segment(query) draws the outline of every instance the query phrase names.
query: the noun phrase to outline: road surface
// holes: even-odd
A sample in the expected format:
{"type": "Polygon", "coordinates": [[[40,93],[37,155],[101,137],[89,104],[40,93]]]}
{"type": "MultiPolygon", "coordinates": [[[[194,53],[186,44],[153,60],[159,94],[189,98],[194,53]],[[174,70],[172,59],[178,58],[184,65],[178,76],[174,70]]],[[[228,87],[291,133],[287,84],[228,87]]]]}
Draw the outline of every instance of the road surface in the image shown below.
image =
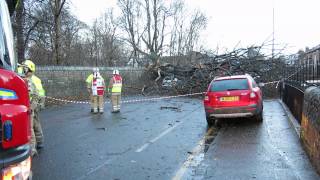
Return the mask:
{"type": "Polygon", "coordinates": [[[133,179],[240,179],[319,179],[301,146],[297,137],[288,122],[286,115],[277,101],[265,101],[264,122],[259,124],[245,119],[231,120],[227,123],[223,123],[221,129],[207,128],[202,101],[197,99],[183,98],[167,100],[162,100],[154,102],[144,102],[123,104],[121,113],[113,114],[109,112],[110,105],[106,105],[104,115],[93,115],[88,112],[88,106],[80,104],[70,104],[59,107],[48,108],[41,113],[42,123],[45,136],[45,147],[38,156],[33,159],[33,178],[37,180],[102,179],[120,180],[133,179]]]}

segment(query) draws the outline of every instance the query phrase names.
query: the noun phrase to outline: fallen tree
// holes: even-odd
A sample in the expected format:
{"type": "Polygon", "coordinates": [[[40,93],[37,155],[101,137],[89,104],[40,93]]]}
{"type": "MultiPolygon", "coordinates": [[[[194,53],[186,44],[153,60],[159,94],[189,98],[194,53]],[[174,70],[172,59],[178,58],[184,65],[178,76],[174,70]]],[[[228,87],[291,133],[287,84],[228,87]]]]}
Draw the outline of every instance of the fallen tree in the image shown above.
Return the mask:
{"type": "MultiPolygon", "coordinates": [[[[263,82],[279,81],[282,77],[282,72],[285,65],[284,61],[279,58],[268,57],[261,54],[257,51],[254,51],[249,48],[247,49],[237,49],[227,53],[218,55],[209,55],[205,53],[202,53],[194,59],[190,60],[190,57],[186,56],[184,58],[187,63],[180,64],[166,63],[160,63],[149,65],[146,69],[144,77],[148,79],[144,85],[141,93],[147,95],[151,93],[157,94],[162,92],[163,93],[180,94],[200,92],[206,91],[208,85],[215,77],[245,74],[250,74],[258,83],[263,82]]],[[[256,47],[253,49],[261,49],[261,47],[256,47]]],[[[276,90],[271,90],[276,93],[276,90]]]]}

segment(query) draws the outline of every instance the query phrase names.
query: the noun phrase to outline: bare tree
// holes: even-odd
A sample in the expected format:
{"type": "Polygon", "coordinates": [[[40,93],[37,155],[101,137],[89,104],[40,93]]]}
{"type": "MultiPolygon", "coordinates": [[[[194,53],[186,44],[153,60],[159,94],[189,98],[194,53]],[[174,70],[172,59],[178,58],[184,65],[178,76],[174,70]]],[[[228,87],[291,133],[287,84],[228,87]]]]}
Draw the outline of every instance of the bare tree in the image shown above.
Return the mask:
{"type": "Polygon", "coordinates": [[[16,45],[18,57],[18,61],[21,62],[25,59],[25,55],[26,47],[30,39],[30,37],[37,25],[38,25],[40,21],[41,20],[34,17],[34,12],[38,10],[39,8],[39,4],[43,3],[46,0],[19,0],[17,5],[16,10],[14,25],[14,30],[16,37],[17,42],[16,45]]]}
{"type": "Polygon", "coordinates": [[[100,18],[96,20],[92,28],[91,29],[92,38],[92,42],[94,49],[94,54],[96,62],[95,64],[98,65],[102,65],[113,66],[122,64],[124,62],[120,62],[122,58],[121,59],[122,50],[124,49],[122,46],[120,39],[116,33],[118,28],[118,18],[115,17],[113,13],[113,9],[108,9],[100,18]]]}
{"type": "Polygon", "coordinates": [[[171,32],[170,47],[170,55],[181,56],[189,53],[193,51],[195,47],[198,42],[200,35],[201,31],[205,29],[208,21],[206,15],[201,12],[202,11],[196,10],[194,11],[190,18],[186,18],[188,17],[186,7],[183,0],[179,1],[177,1],[173,4],[174,14],[173,16],[174,22],[171,32]]]}
{"type": "Polygon", "coordinates": [[[81,39],[79,33],[80,30],[86,28],[86,25],[78,20],[77,18],[70,14],[68,10],[66,5],[62,8],[59,16],[60,20],[59,19],[58,42],[57,37],[54,14],[47,12],[51,12],[53,3],[51,0],[46,0],[48,1],[43,2],[39,7],[32,11],[30,15],[27,16],[27,24],[31,24],[29,26],[33,24],[37,26],[30,27],[30,29],[33,28],[33,31],[29,31],[29,33],[25,33],[25,37],[29,37],[28,47],[29,56],[33,58],[37,63],[42,64],[56,64],[67,65],[75,63],[82,60],[74,57],[78,54],[75,51],[74,47],[77,47],[81,49],[80,46],[76,46],[77,43],[82,44],[80,43],[81,39]],[[58,52],[59,56],[57,56],[57,48],[58,52]],[[60,59],[57,62],[57,57],[60,59]]]}
{"type": "Polygon", "coordinates": [[[207,22],[207,17],[200,11],[194,11],[193,15],[189,17],[186,11],[186,7],[183,0],[173,1],[169,6],[165,1],[161,0],[118,0],[118,5],[122,11],[122,15],[121,19],[122,27],[128,34],[127,42],[132,46],[134,53],[139,53],[152,60],[153,64],[157,62],[163,54],[169,52],[170,55],[182,55],[187,53],[193,51],[199,40],[201,30],[205,29],[207,22]]]}
{"type": "Polygon", "coordinates": [[[129,38],[127,40],[132,46],[135,51],[140,53],[146,56],[151,59],[154,63],[158,60],[162,53],[164,44],[166,23],[167,18],[171,15],[170,9],[165,6],[163,0],[145,0],[141,1],[129,0],[118,0],[118,4],[122,11],[122,21],[124,30],[128,33],[129,38]],[[135,12],[132,10],[137,10],[135,12]],[[139,20],[140,24],[138,22],[139,20]]]}
{"type": "Polygon", "coordinates": [[[204,29],[206,27],[207,23],[207,18],[201,11],[197,10],[192,16],[189,28],[187,32],[189,34],[187,35],[186,50],[188,52],[190,52],[194,50],[194,47],[198,40],[200,36],[200,31],[204,29]]]}
{"type": "Polygon", "coordinates": [[[60,39],[61,29],[61,13],[64,6],[66,2],[66,0],[51,0],[51,8],[53,13],[54,21],[54,25],[53,23],[54,29],[54,58],[57,64],[59,65],[61,62],[61,49],[60,51],[61,45],[60,39]]]}
{"type": "Polygon", "coordinates": [[[15,30],[17,42],[17,48],[18,62],[20,62],[20,63],[25,59],[24,54],[25,56],[24,38],[24,0],[20,0],[17,5],[16,11],[15,22],[15,30]]]}
{"type": "Polygon", "coordinates": [[[174,22],[171,30],[170,45],[169,49],[170,53],[170,56],[181,55],[183,54],[183,47],[184,47],[183,43],[184,29],[185,17],[186,19],[185,13],[186,9],[185,4],[183,0],[177,0],[179,1],[175,1],[172,5],[173,11],[173,22],[174,22]]]}
{"type": "Polygon", "coordinates": [[[122,29],[124,29],[127,33],[129,38],[125,39],[132,46],[133,50],[134,59],[137,60],[140,43],[140,39],[139,24],[139,19],[141,16],[140,6],[139,2],[132,0],[118,0],[118,5],[122,11],[121,24],[122,29]]]}
{"type": "Polygon", "coordinates": [[[194,11],[193,15],[187,14],[187,8],[183,0],[179,0],[170,2],[163,0],[118,0],[118,5],[123,13],[117,18],[112,9],[108,9],[102,17],[99,17],[92,27],[90,27],[81,22],[69,12],[67,0],[21,0],[23,7],[23,18],[19,20],[18,12],[16,19],[16,27],[23,26],[22,31],[17,28],[16,35],[19,46],[19,60],[24,60],[24,54],[28,54],[37,64],[82,65],[91,65],[96,64],[100,65],[115,66],[123,65],[127,64],[129,59],[133,66],[137,62],[142,62],[141,57],[150,61],[155,65],[163,58],[159,57],[169,54],[172,56],[180,56],[185,55],[198,48],[200,33],[205,27],[207,22],[206,16],[199,11],[194,11]]]}

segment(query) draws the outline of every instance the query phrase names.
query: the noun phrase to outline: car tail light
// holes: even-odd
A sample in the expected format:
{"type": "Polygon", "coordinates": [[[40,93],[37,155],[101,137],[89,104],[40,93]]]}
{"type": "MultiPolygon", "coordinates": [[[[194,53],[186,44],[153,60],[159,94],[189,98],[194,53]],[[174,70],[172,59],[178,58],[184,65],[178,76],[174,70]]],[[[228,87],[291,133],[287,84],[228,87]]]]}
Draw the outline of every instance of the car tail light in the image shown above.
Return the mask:
{"type": "Polygon", "coordinates": [[[255,98],[256,96],[255,92],[251,92],[250,94],[250,98],[255,98]]]}
{"type": "Polygon", "coordinates": [[[17,164],[10,166],[3,170],[2,171],[2,180],[26,180],[29,178],[31,171],[31,159],[29,156],[27,159],[17,164]]]}
{"type": "Polygon", "coordinates": [[[205,101],[209,101],[209,96],[207,95],[205,95],[204,99],[205,101]]]}

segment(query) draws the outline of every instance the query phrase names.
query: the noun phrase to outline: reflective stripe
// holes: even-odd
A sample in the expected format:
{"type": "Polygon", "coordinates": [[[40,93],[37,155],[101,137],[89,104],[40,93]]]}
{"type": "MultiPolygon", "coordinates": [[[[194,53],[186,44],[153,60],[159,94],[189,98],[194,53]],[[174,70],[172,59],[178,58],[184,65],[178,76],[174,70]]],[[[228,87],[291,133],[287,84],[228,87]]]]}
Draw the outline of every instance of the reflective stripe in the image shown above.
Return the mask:
{"type": "Polygon", "coordinates": [[[105,85],[104,87],[105,82],[104,84],[104,80],[100,75],[98,78],[94,78],[92,81],[91,90],[92,88],[92,95],[104,95],[105,85]]]}
{"type": "Polygon", "coordinates": [[[112,89],[112,93],[121,93],[122,89],[122,84],[114,84],[112,89]]]}
{"type": "Polygon", "coordinates": [[[1,88],[0,89],[0,99],[9,99],[14,100],[12,99],[17,99],[17,96],[15,92],[14,91],[1,88]]]}
{"type": "Polygon", "coordinates": [[[116,79],[116,77],[113,77],[113,84],[111,92],[114,93],[121,93],[122,89],[122,79],[120,78],[121,79],[116,79]]]}

